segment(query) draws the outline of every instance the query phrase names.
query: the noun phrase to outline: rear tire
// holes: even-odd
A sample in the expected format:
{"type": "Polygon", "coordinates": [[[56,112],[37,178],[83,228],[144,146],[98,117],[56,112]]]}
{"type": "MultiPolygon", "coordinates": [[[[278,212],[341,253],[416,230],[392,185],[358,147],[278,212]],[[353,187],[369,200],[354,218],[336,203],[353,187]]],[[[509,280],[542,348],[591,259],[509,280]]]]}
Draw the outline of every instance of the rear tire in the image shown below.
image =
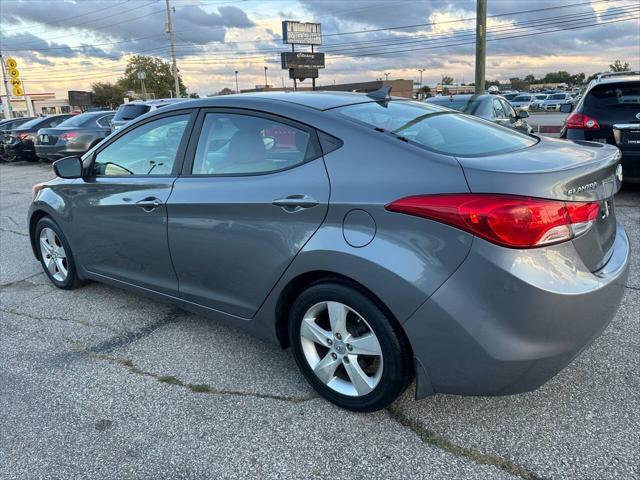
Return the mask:
{"type": "Polygon", "coordinates": [[[71,249],[67,240],[59,226],[49,217],[44,217],[38,221],[35,228],[34,235],[35,243],[38,250],[41,263],[44,270],[52,283],[58,288],[69,290],[77,288],[84,284],[78,277],[76,268],[71,249]]]}
{"type": "Polygon", "coordinates": [[[378,304],[357,289],[338,283],[326,283],[314,284],[299,295],[290,309],[289,322],[289,336],[295,360],[306,379],[321,396],[340,407],[353,411],[370,412],[384,408],[393,402],[406,388],[413,376],[412,355],[400,327],[393,318],[389,317],[378,304]]]}

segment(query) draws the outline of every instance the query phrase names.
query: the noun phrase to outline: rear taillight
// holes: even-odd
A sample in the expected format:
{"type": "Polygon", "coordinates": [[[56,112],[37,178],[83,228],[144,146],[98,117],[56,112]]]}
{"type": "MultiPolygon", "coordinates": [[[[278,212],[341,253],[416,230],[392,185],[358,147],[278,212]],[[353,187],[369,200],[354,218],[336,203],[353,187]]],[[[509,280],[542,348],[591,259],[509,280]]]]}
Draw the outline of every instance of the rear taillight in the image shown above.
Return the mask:
{"type": "Polygon", "coordinates": [[[71,132],[67,132],[63,133],[59,136],[59,140],[68,140],[73,139],[78,137],[78,132],[72,131],[71,132]]]}
{"type": "Polygon", "coordinates": [[[18,135],[18,139],[21,140],[26,140],[32,137],[30,133],[21,133],[19,134],[18,135]]]}
{"type": "Polygon", "coordinates": [[[567,202],[534,198],[495,194],[445,194],[441,195],[423,195],[407,197],[395,201],[384,207],[389,211],[413,215],[436,221],[456,227],[496,244],[512,248],[533,248],[567,241],[587,231],[596,220],[600,207],[599,202],[567,202]]]}
{"type": "Polygon", "coordinates": [[[569,129],[597,130],[600,128],[598,122],[593,118],[583,114],[577,112],[573,112],[567,117],[566,122],[566,128],[569,129]]]}

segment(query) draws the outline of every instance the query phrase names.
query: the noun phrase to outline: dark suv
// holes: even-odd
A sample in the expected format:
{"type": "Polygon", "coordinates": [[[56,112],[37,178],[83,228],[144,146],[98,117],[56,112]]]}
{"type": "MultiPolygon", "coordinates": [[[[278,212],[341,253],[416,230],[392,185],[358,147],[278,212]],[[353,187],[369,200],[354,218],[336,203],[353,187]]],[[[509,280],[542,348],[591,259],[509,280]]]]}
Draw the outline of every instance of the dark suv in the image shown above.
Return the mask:
{"type": "MultiPolygon", "coordinates": [[[[640,182],[640,72],[617,72],[601,74],[589,84],[586,90],[573,111],[566,119],[560,134],[561,138],[573,140],[584,140],[593,141],[615,145],[622,151],[623,180],[636,183],[640,182]]],[[[562,105],[561,111],[568,112],[572,110],[571,105],[562,105]]]]}

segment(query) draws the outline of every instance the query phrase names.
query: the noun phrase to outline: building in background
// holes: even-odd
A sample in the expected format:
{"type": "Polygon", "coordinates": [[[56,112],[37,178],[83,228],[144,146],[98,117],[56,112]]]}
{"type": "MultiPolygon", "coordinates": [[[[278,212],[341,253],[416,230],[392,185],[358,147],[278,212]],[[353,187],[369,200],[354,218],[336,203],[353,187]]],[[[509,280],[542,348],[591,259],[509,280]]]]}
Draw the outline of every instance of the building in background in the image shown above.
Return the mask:
{"type": "MultiPolygon", "coordinates": [[[[392,86],[391,95],[407,98],[413,98],[413,80],[396,79],[398,80],[380,80],[341,84],[323,85],[316,85],[316,91],[333,91],[356,92],[361,92],[365,93],[377,90],[386,85],[392,86]]],[[[255,86],[257,88],[241,90],[241,93],[282,91],[293,92],[293,87],[276,88],[260,86],[255,86]]],[[[297,91],[312,91],[311,85],[305,86],[298,84],[297,91]]]]}

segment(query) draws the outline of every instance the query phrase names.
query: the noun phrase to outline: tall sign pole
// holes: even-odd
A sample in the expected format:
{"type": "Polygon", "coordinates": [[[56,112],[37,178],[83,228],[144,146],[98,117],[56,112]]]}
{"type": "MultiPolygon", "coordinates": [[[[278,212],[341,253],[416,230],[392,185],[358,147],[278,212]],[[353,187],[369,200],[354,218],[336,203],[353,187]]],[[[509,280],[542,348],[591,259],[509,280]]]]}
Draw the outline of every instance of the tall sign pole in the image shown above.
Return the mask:
{"type": "Polygon", "coordinates": [[[487,5],[487,0],[477,0],[476,29],[476,52],[475,75],[475,94],[483,94],[485,90],[485,77],[486,55],[486,27],[487,5]]]}
{"type": "Polygon", "coordinates": [[[171,54],[172,60],[172,71],[174,79],[174,83],[175,93],[176,98],[180,98],[179,80],[177,64],[176,59],[176,53],[175,48],[171,14],[170,0],[166,0],[167,20],[167,33],[169,37],[171,54]]]}
{"type": "Polygon", "coordinates": [[[3,79],[5,95],[2,99],[3,110],[4,118],[9,120],[11,117],[10,104],[10,100],[8,82],[8,75],[5,66],[5,61],[0,51],[0,61],[3,79]]]}

